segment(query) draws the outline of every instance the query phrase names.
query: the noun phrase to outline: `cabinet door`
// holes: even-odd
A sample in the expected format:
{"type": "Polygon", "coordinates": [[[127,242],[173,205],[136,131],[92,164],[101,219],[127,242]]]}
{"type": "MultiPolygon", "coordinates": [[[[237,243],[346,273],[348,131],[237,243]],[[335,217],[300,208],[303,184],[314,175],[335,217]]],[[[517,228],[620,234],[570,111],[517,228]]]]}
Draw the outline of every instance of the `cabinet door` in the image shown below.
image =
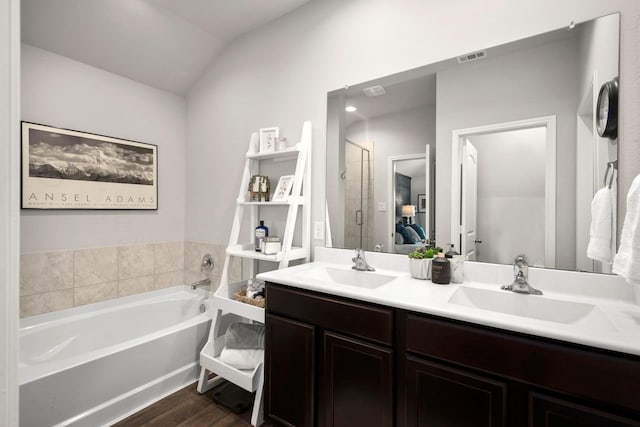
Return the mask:
{"type": "Polygon", "coordinates": [[[265,417],[269,420],[281,425],[300,427],[312,427],[314,423],[314,381],[315,359],[314,354],[315,328],[311,325],[277,316],[267,313],[265,327],[265,417]]]}
{"type": "Polygon", "coordinates": [[[388,427],[393,425],[393,351],[388,348],[370,344],[326,331],[323,336],[323,383],[320,404],[323,412],[320,417],[320,425],[328,427],[388,427]]]}
{"type": "Polygon", "coordinates": [[[597,410],[567,401],[536,393],[531,393],[529,398],[530,414],[530,427],[634,427],[640,426],[640,420],[633,420],[597,410]]]}
{"type": "Polygon", "coordinates": [[[498,381],[409,356],[406,356],[405,367],[405,414],[406,426],[415,427],[419,426],[424,427],[444,426],[449,427],[499,427],[506,426],[506,384],[498,381]]]}

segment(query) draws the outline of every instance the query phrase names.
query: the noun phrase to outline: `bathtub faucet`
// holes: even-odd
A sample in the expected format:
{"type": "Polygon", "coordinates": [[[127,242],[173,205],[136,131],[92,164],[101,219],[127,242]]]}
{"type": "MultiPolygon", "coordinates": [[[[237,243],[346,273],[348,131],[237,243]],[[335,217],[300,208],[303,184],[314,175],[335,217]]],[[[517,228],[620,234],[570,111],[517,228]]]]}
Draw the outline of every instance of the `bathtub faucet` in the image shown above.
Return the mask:
{"type": "Polygon", "coordinates": [[[189,286],[191,286],[191,290],[195,290],[196,289],[199,287],[206,286],[210,286],[211,284],[211,280],[210,278],[206,278],[193,283],[189,286]]]}

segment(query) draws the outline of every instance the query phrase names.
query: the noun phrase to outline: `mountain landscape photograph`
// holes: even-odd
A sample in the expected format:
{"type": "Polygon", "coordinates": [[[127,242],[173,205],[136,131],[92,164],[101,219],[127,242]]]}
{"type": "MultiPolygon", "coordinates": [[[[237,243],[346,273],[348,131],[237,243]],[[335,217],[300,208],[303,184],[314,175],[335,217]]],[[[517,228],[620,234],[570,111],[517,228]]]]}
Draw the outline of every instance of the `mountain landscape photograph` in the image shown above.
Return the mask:
{"type": "Polygon", "coordinates": [[[144,185],[154,185],[154,150],[136,145],[124,144],[61,133],[50,132],[31,128],[29,132],[29,151],[28,155],[29,171],[29,177],[131,184],[144,185]]]}

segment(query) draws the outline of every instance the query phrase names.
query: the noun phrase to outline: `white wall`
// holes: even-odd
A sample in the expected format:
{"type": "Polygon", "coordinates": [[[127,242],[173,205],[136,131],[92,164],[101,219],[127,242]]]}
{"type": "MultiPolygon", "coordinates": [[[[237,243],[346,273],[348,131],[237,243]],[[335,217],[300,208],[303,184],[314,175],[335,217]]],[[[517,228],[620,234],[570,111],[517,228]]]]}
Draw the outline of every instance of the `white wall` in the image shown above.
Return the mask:
{"type": "MultiPolygon", "coordinates": [[[[468,137],[478,152],[477,225],[477,238],[483,241],[477,247],[477,261],[510,264],[517,254],[523,253],[527,255],[530,265],[544,266],[545,258],[544,244],[545,240],[545,161],[546,127],[472,136],[468,137]]],[[[558,234],[562,236],[563,230],[558,230],[558,234]]]]}
{"type": "Polygon", "coordinates": [[[0,401],[0,426],[19,426],[18,389],[18,362],[17,358],[18,336],[19,251],[19,162],[20,158],[19,141],[20,75],[20,48],[19,44],[20,30],[19,0],[0,0],[0,81],[0,162],[0,344],[0,401]]]}
{"type": "Polygon", "coordinates": [[[575,269],[575,191],[576,169],[575,159],[576,147],[576,108],[578,103],[577,60],[577,40],[573,38],[550,43],[536,47],[451,68],[437,74],[437,106],[436,185],[436,239],[439,244],[450,241],[450,235],[451,177],[451,133],[455,130],[552,115],[556,115],[556,156],[557,160],[556,201],[556,268],[575,269]]]}
{"type": "MultiPolygon", "coordinates": [[[[372,244],[387,244],[388,228],[388,213],[394,211],[394,205],[392,200],[388,200],[389,183],[388,158],[393,156],[425,153],[426,143],[435,148],[435,126],[436,112],[434,106],[380,116],[367,121],[359,121],[352,124],[346,131],[346,138],[359,144],[370,142],[374,143],[373,164],[373,232],[372,244]],[[382,212],[377,210],[378,202],[387,202],[387,212],[382,212]]],[[[425,183],[421,186],[424,191],[425,183]]],[[[412,190],[414,185],[412,179],[412,190]]]]}
{"type": "Polygon", "coordinates": [[[21,240],[23,253],[168,241],[184,239],[185,207],[186,105],[184,99],[174,95],[29,45],[22,45],[22,120],[158,145],[159,196],[159,209],[155,211],[55,211],[22,210],[21,240]]]}
{"type": "Polygon", "coordinates": [[[383,0],[326,0],[311,3],[231,43],[190,91],[188,98],[187,238],[218,242],[226,242],[230,221],[229,206],[233,204],[249,134],[261,126],[278,125],[288,133],[298,133],[303,120],[311,120],[314,126],[312,220],[324,220],[325,188],[325,137],[327,92],[342,87],[496,45],[566,26],[572,21],[580,22],[609,13],[622,11],[621,78],[624,84],[621,100],[621,188],[626,192],[633,178],[640,170],[640,121],[634,120],[640,113],[639,41],[638,26],[639,5],[637,0],[567,0],[560,2],[553,0],[494,0],[490,3],[467,0],[453,2],[406,0],[400,3],[383,0]],[[221,159],[228,166],[214,169],[210,166],[221,159]]]}

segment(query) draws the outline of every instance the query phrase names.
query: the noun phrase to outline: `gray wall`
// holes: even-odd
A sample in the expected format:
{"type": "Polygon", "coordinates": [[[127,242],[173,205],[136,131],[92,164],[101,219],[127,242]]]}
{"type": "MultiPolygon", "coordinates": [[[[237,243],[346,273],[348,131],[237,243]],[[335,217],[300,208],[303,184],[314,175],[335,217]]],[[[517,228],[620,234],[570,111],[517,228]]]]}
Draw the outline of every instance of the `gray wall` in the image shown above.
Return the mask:
{"type": "Polygon", "coordinates": [[[450,212],[451,198],[451,134],[455,130],[552,115],[556,115],[556,158],[558,163],[556,185],[556,229],[561,233],[556,233],[556,267],[575,269],[575,183],[576,167],[575,162],[576,106],[578,102],[577,67],[577,39],[568,39],[505,55],[450,68],[437,74],[437,109],[436,178],[438,189],[436,193],[436,240],[440,244],[450,241],[451,229],[450,212]]]}
{"type": "MultiPolygon", "coordinates": [[[[640,168],[640,122],[634,119],[640,114],[639,40],[638,23],[639,5],[636,0],[581,0],[497,1],[489,8],[485,3],[468,0],[453,2],[406,1],[401,8],[397,3],[383,0],[329,0],[311,3],[233,42],[209,68],[188,94],[187,213],[186,238],[226,243],[231,218],[226,207],[234,201],[249,133],[262,126],[278,125],[289,133],[298,133],[303,120],[311,120],[314,126],[312,220],[324,220],[325,192],[325,153],[326,95],[328,91],[487,47],[519,39],[617,11],[622,11],[621,78],[624,82],[621,104],[621,188],[625,193],[640,168]],[[221,168],[210,168],[221,159],[229,166],[221,168]]],[[[312,241],[321,246],[324,241],[312,241]]]]}
{"type": "Polygon", "coordinates": [[[185,193],[186,111],[184,99],[99,69],[72,60],[29,45],[22,45],[22,120],[158,145],[159,207],[158,211],[52,211],[22,210],[21,247],[22,253],[168,241],[184,239],[185,215],[185,193]]]}

